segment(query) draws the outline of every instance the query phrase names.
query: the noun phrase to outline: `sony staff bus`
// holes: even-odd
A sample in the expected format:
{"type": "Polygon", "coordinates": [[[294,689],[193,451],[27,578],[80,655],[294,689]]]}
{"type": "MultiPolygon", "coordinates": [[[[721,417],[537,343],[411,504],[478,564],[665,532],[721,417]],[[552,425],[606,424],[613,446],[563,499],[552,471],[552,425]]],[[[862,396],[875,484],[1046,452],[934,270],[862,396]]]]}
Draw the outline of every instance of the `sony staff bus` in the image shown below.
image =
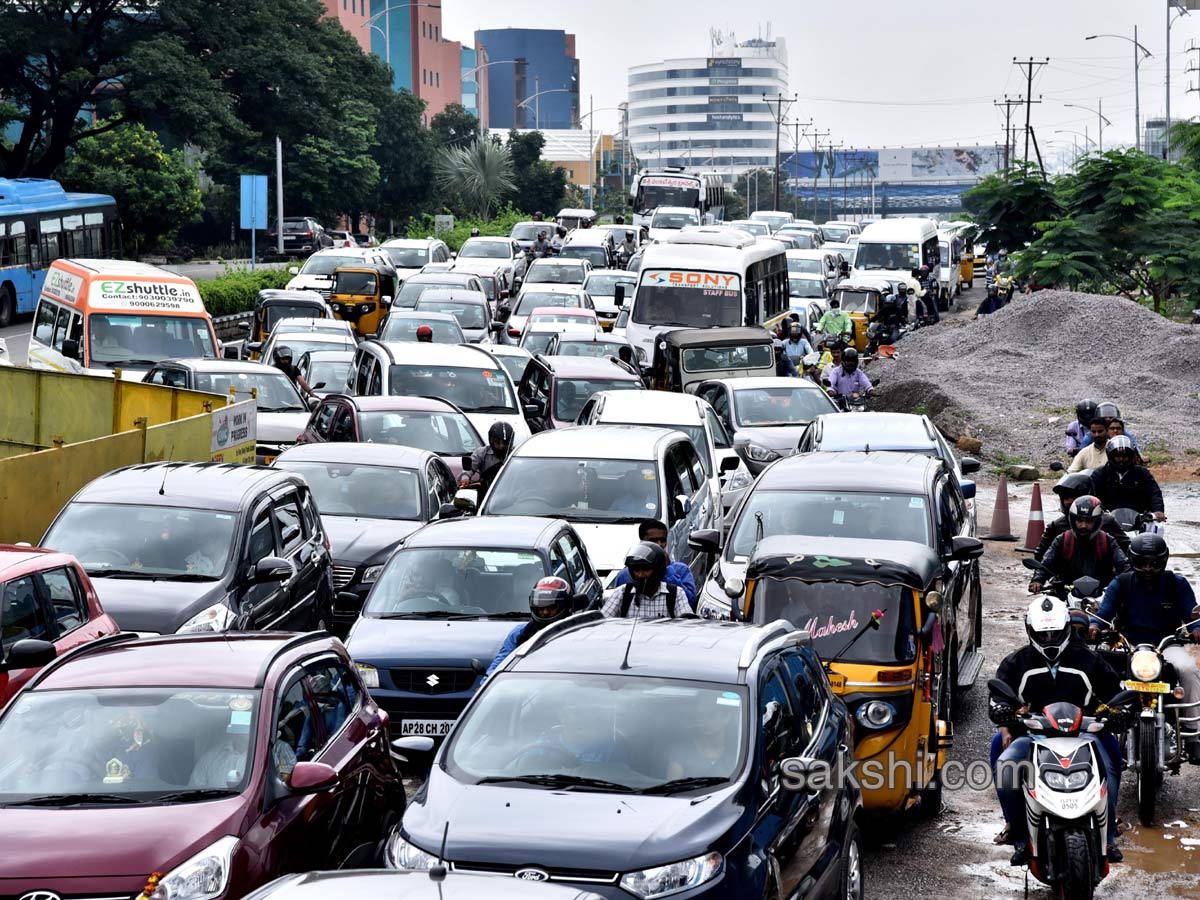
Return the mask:
{"type": "Polygon", "coordinates": [[[649,228],[655,211],[659,207],[682,207],[696,210],[700,221],[708,223],[724,220],[723,192],[725,184],[717,173],[690,173],[679,167],[665,167],[657,170],[643,169],[636,174],[630,187],[630,199],[634,213],[633,224],[639,228],[649,228]]]}
{"type": "Polygon", "coordinates": [[[783,244],[769,239],[759,239],[732,229],[700,227],[683,230],[645,248],[625,334],[643,367],[652,364],[655,334],[680,328],[755,326],[771,328],[790,312],[788,270],[783,244]]]}

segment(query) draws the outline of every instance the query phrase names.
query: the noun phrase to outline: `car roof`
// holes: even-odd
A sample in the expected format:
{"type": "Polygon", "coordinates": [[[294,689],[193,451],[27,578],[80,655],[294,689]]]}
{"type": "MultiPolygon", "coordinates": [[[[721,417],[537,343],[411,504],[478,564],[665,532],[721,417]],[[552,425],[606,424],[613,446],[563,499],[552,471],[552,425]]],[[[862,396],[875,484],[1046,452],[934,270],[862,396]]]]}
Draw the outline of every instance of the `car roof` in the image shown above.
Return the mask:
{"type": "MultiPolygon", "coordinates": [[[[400,320],[437,321],[457,323],[457,319],[451,314],[427,310],[419,310],[415,308],[409,309],[397,309],[393,311],[389,311],[388,318],[400,320]]],[[[431,293],[435,291],[428,291],[423,293],[421,299],[431,293]]],[[[385,342],[389,344],[398,342],[385,342]]]]}
{"type": "Polygon", "coordinates": [[[497,357],[502,356],[522,356],[528,358],[532,356],[527,349],[511,344],[492,344],[487,347],[487,352],[497,357]]]}
{"type": "Polygon", "coordinates": [[[622,276],[626,277],[636,282],[637,272],[631,272],[625,269],[597,268],[593,268],[588,274],[585,284],[594,277],[599,276],[609,276],[607,277],[622,276]]]}
{"type": "Polygon", "coordinates": [[[548,356],[540,355],[540,361],[552,370],[556,377],[565,378],[603,378],[607,380],[622,380],[641,383],[641,378],[610,357],[600,358],[585,356],[548,356]]]}
{"type": "Polygon", "coordinates": [[[823,415],[816,420],[815,427],[819,428],[821,451],[861,450],[867,447],[880,450],[924,450],[939,445],[932,424],[924,416],[907,413],[883,412],[867,412],[850,416],[834,413],[823,415]]]}
{"type": "Polygon", "coordinates": [[[242,374],[283,374],[281,370],[271,365],[256,361],[215,358],[180,358],[178,359],[165,359],[155,364],[156,366],[171,365],[186,368],[196,372],[242,374]]]}
{"type": "Polygon", "coordinates": [[[453,288],[449,289],[435,288],[423,292],[417,301],[418,309],[422,303],[433,301],[456,301],[469,302],[477,304],[485,304],[489,302],[485,293],[465,288],[453,288]]]}
{"type": "Polygon", "coordinates": [[[890,293],[892,289],[892,281],[879,276],[857,275],[851,278],[845,279],[835,286],[835,290],[873,290],[885,293],[890,293]]]}
{"type": "Polygon", "coordinates": [[[507,236],[479,235],[471,237],[464,243],[479,242],[501,243],[511,245],[512,238],[507,236]]]}
{"type": "Polygon", "coordinates": [[[453,405],[439,398],[410,396],[366,396],[336,395],[348,400],[358,409],[365,412],[388,411],[429,412],[459,412],[453,405]]]}
{"type": "Polygon", "coordinates": [[[711,379],[733,390],[790,387],[803,390],[812,390],[824,392],[822,387],[808,379],[799,379],[787,376],[759,376],[741,378],[711,379]]]}
{"type": "Polygon", "coordinates": [[[380,246],[383,248],[424,248],[431,244],[440,242],[440,239],[430,237],[413,239],[407,238],[397,238],[386,241],[380,246]]]}
{"type": "Polygon", "coordinates": [[[787,457],[772,465],[760,475],[755,490],[830,490],[850,492],[879,491],[924,495],[931,473],[943,467],[941,461],[926,455],[898,452],[849,452],[819,452],[787,457]]]}
{"type": "Polygon", "coordinates": [[[450,366],[490,368],[490,361],[486,351],[476,345],[450,344],[428,344],[417,342],[396,342],[372,341],[372,345],[384,347],[396,365],[427,365],[438,364],[450,366]]]}
{"type": "Polygon", "coordinates": [[[355,352],[353,348],[348,347],[344,349],[320,350],[308,350],[301,356],[306,356],[315,361],[323,361],[331,359],[341,359],[352,358],[355,352]]]}
{"type": "Polygon", "coordinates": [[[326,307],[326,301],[320,293],[312,289],[290,289],[268,288],[260,290],[256,296],[265,304],[274,301],[288,301],[292,306],[298,302],[314,306],[326,307]]]}
{"type": "Polygon", "coordinates": [[[687,207],[660,206],[655,209],[655,213],[662,213],[679,214],[683,213],[700,215],[695,208],[687,207]]]}
{"type": "MultiPolygon", "coordinates": [[[[613,335],[609,332],[597,331],[593,329],[578,328],[566,330],[561,333],[561,342],[592,343],[616,343],[621,344],[628,343],[627,339],[613,335]]],[[[563,325],[572,323],[559,323],[563,325]]]]}
{"type": "Polygon", "coordinates": [[[585,246],[603,246],[613,240],[612,233],[606,230],[588,228],[590,229],[577,229],[571,232],[565,241],[564,246],[580,245],[585,246]]]}
{"type": "Polygon", "coordinates": [[[623,425],[596,425],[583,427],[570,427],[546,431],[532,436],[513,451],[514,457],[597,459],[623,459],[648,460],[656,458],[659,444],[666,439],[681,434],[673,429],[623,425]]]}
{"type": "Polygon", "coordinates": [[[595,311],[587,308],[567,307],[557,307],[550,306],[546,307],[536,307],[527,314],[531,317],[538,315],[553,315],[584,319],[597,319],[595,311]]]}
{"type": "Polygon", "coordinates": [[[200,463],[169,462],[140,464],[114,470],[93,480],[78,492],[72,502],[123,504],[180,507],[226,511],[238,511],[245,499],[261,494],[264,490],[287,483],[297,483],[296,477],[264,466],[208,462],[200,463]]]}
{"type": "Polygon", "coordinates": [[[289,330],[285,331],[273,331],[269,338],[273,348],[291,338],[308,342],[327,343],[333,346],[346,346],[352,349],[355,344],[353,337],[349,332],[324,330],[302,331],[289,330]]]}
{"type": "Polygon", "coordinates": [[[55,565],[55,557],[62,557],[63,562],[73,558],[59,551],[44,548],[32,547],[19,547],[14,545],[0,544],[0,578],[4,578],[5,570],[18,566],[22,566],[35,560],[43,562],[47,565],[55,565]]]}
{"type": "Polygon", "coordinates": [[[129,277],[152,279],[164,278],[176,280],[189,281],[190,279],[154,265],[133,261],[106,259],[84,259],[68,258],[61,261],[94,274],[105,275],[123,275],[129,277]]]}
{"type": "Polygon", "coordinates": [[[658,426],[695,425],[704,423],[706,402],[692,394],[650,390],[640,391],[618,390],[593,393],[591,399],[600,401],[603,405],[598,414],[601,419],[622,420],[630,424],[658,426]]]}
{"type": "Polygon", "coordinates": [[[818,249],[789,249],[784,252],[788,259],[804,259],[823,260],[826,256],[833,255],[822,248],[818,249]]]}
{"type": "Polygon", "coordinates": [[[402,469],[418,469],[436,455],[429,451],[407,446],[366,442],[323,442],[297,445],[285,449],[277,458],[277,462],[314,462],[371,465],[402,469]]]}
{"type": "Polygon", "coordinates": [[[749,343],[772,344],[775,339],[771,333],[762,328],[754,327],[715,327],[703,329],[695,328],[678,329],[660,334],[659,339],[671,345],[682,348],[701,346],[731,346],[749,343]]]}
{"type": "Polygon", "coordinates": [[[533,261],[532,266],[542,267],[557,266],[562,266],[579,267],[583,266],[585,261],[571,258],[565,258],[558,257],[554,258],[540,258],[533,261]]]}
{"type": "Polygon", "coordinates": [[[529,293],[564,293],[580,295],[586,292],[583,285],[576,283],[542,282],[523,282],[519,297],[529,293]]]}
{"type": "Polygon", "coordinates": [[[405,284],[450,284],[458,286],[466,286],[470,280],[478,278],[474,273],[460,274],[447,270],[424,272],[411,276],[405,280],[405,284]]]}
{"type": "Polygon", "coordinates": [[[564,520],[529,516],[482,516],[437,520],[415,532],[404,541],[404,548],[427,547],[464,546],[502,548],[540,547],[567,524],[564,520]]]}

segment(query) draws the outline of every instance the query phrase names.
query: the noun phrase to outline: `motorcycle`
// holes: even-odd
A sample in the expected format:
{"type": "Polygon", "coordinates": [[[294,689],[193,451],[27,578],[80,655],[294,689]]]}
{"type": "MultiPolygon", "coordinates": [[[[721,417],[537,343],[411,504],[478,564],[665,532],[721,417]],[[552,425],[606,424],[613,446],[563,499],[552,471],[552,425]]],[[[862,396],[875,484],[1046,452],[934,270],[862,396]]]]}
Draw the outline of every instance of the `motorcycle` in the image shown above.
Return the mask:
{"type": "Polygon", "coordinates": [[[1089,616],[1098,608],[1104,587],[1099,580],[1090,576],[1083,576],[1070,583],[1064,581],[1056,574],[1034,559],[1024,558],[1021,563],[1027,568],[1043,576],[1043,583],[1042,593],[1047,593],[1057,597],[1067,604],[1074,628],[1086,631],[1090,621],[1089,616]]]}
{"type": "Polygon", "coordinates": [[[1134,533],[1153,533],[1165,536],[1165,524],[1156,521],[1152,513],[1148,512],[1142,512],[1129,508],[1119,508],[1111,511],[1113,516],[1123,531],[1134,533]]]}
{"type": "MultiPolygon", "coordinates": [[[[1109,821],[1105,773],[1094,741],[1084,735],[1103,732],[1108,718],[1084,716],[1080,707],[1064,702],[1053,703],[1036,713],[1017,713],[1022,701],[1005,682],[993,678],[987,683],[992,697],[1013,709],[1013,722],[1023,726],[1033,741],[1030,774],[1023,787],[1032,851],[1029,869],[1036,879],[1054,889],[1061,900],[1092,900],[1095,888],[1108,873],[1107,851],[1109,830],[1117,825],[1109,821]]],[[[1108,704],[1108,708],[1118,712],[1136,699],[1131,691],[1120,691],[1108,704]]]]}

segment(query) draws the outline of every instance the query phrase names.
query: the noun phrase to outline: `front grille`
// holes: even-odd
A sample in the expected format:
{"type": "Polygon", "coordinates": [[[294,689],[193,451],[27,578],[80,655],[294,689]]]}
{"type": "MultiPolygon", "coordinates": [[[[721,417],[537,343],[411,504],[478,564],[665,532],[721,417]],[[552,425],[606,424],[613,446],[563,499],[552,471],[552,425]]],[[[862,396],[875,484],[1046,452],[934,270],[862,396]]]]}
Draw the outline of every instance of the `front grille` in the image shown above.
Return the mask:
{"type": "Polygon", "coordinates": [[[535,864],[519,866],[501,863],[453,862],[450,866],[454,871],[513,876],[519,871],[529,868],[539,869],[549,874],[549,881],[601,883],[616,883],[620,874],[598,870],[540,866],[535,864]]]}
{"type": "Polygon", "coordinates": [[[356,572],[355,567],[337,566],[332,566],[332,575],[333,585],[335,590],[340,590],[350,584],[354,579],[356,572]]]}
{"type": "Polygon", "coordinates": [[[471,669],[418,667],[420,668],[395,668],[390,670],[391,679],[396,690],[411,693],[433,696],[466,692],[472,688],[477,678],[476,673],[471,669]]]}
{"type": "Polygon", "coordinates": [[[416,718],[429,719],[437,719],[441,718],[456,719],[463,711],[466,701],[460,698],[450,699],[413,697],[409,698],[395,696],[382,689],[372,691],[372,698],[376,704],[387,712],[393,723],[394,730],[399,728],[398,723],[406,719],[416,718]]]}
{"type": "Polygon", "coordinates": [[[332,288],[318,288],[317,291],[327,303],[330,300],[332,292],[332,288]]]}

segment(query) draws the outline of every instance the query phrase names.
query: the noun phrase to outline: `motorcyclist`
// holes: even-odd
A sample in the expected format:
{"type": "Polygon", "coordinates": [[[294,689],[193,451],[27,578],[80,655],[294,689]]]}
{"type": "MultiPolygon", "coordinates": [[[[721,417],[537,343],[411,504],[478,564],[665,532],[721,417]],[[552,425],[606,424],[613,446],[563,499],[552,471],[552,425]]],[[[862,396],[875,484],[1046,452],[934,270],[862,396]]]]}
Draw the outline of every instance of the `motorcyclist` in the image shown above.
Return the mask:
{"type": "Polygon", "coordinates": [[[829,381],[832,373],[833,369],[841,366],[844,347],[841,342],[834,340],[823,353],[818,364],[822,383],[829,381]]]}
{"type": "Polygon", "coordinates": [[[799,377],[799,371],[795,364],[785,351],[784,342],[778,339],[774,339],[773,345],[776,367],[776,375],[779,377],[799,377]]]}
{"type": "MultiPolygon", "coordinates": [[[[1100,656],[1074,637],[1068,607],[1061,599],[1045,596],[1033,599],[1025,616],[1029,644],[1008,655],[1001,663],[995,677],[1009,686],[1023,704],[1017,711],[994,695],[989,701],[989,717],[1000,728],[992,742],[991,753],[997,793],[1007,826],[996,839],[997,843],[1012,843],[1015,849],[1010,861],[1013,866],[1027,864],[1032,857],[1020,775],[1031,757],[1032,740],[1023,733],[1015,714],[1019,711],[1040,710],[1055,702],[1069,702],[1091,715],[1119,691],[1119,676],[1100,656]]],[[[1121,767],[1120,748],[1114,736],[1108,731],[1086,735],[1096,742],[1099,757],[1105,769],[1109,800],[1108,862],[1120,862],[1123,856],[1116,847],[1117,823],[1116,809],[1121,767]]]]}
{"type": "MultiPolygon", "coordinates": [[[[671,560],[667,550],[668,528],[661,520],[647,519],[639,524],[639,540],[657,544],[667,555],[668,562],[663,581],[668,585],[677,585],[683,592],[689,604],[694,608],[697,598],[697,588],[689,566],[685,563],[671,560]]],[[[623,568],[617,573],[612,586],[621,586],[631,582],[631,575],[628,568],[623,568]]]]}
{"type": "MultiPolygon", "coordinates": [[[[1090,430],[1090,423],[1096,414],[1098,403],[1091,399],[1083,399],[1075,406],[1076,420],[1067,427],[1066,434],[1065,448],[1068,455],[1073,457],[1076,453],[1091,441],[1090,430]]],[[[990,295],[994,286],[989,286],[988,290],[990,295]]]]}
{"type": "Polygon", "coordinates": [[[556,227],[554,236],[551,240],[551,246],[554,253],[559,253],[564,245],[567,235],[567,229],[561,225],[556,227]]]}
{"type": "Polygon", "coordinates": [[[627,264],[629,260],[636,252],[637,248],[634,239],[634,233],[631,229],[624,232],[624,238],[617,248],[619,257],[623,265],[627,264]]]}
{"type": "Polygon", "coordinates": [[[1068,468],[1068,472],[1077,472],[1096,469],[1106,464],[1107,460],[1106,446],[1108,442],[1108,427],[1105,422],[1097,417],[1089,423],[1089,432],[1090,442],[1083,446],[1074,456],[1068,468]]]}
{"type": "Polygon", "coordinates": [[[281,345],[274,349],[272,356],[274,366],[286,375],[306,397],[313,395],[313,391],[293,362],[293,351],[289,346],[281,345]]]}
{"type": "MultiPolygon", "coordinates": [[[[1133,536],[1130,549],[1133,571],[1111,581],[1089,628],[1089,639],[1096,640],[1102,627],[1114,627],[1133,645],[1145,643],[1156,645],[1165,637],[1187,624],[1191,642],[1200,642],[1200,619],[1196,619],[1197,607],[1194,590],[1184,577],[1166,569],[1170,549],[1159,534],[1144,533],[1133,536]]],[[[1200,702],[1200,675],[1194,658],[1183,646],[1171,646],[1162,651],[1164,659],[1174,667],[1178,681],[1185,691],[1184,703],[1200,702]]],[[[1184,739],[1190,763],[1200,765],[1200,732],[1193,730],[1184,739]]]]}
{"type": "Polygon", "coordinates": [[[849,397],[855,394],[870,394],[873,389],[869,379],[859,367],[859,358],[857,350],[850,347],[843,351],[841,365],[832,369],[830,373],[830,385],[829,392],[836,397],[849,397]]]}
{"type": "Polygon", "coordinates": [[[547,239],[547,233],[543,230],[539,230],[537,237],[532,247],[534,254],[539,258],[543,258],[551,254],[552,246],[547,239]]]}
{"type": "Polygon", "coordinates": [[[1004,305],[999,295],[999,291],[998,286],[993,283],[987,286],[985,299],[980,304],[973,318],[977,318],[982,315],[989,315],[999,310],[1004,305]]]}
{"type": "Polygon", "coordinates": [[[666,581],[668,557],[664,548],[650,541],[641,541],[630,549],[625,558],[625,567],[630,573],[630,583],[614,587],[606,594],[601,606],[601,611],[605,617],[636,618],[677,618],[694,615],[681,588],[666,581]]]}
{"type": "Polygon", "coordinates": [[[927,320],[925,309],[924,300],[926,293],[920,277],[920,273],[919,269],[915,268],[910,271],[910,276],[905,283],[906,290],[913,292],[909,295],[914,298],[916,309],[916,316],[918,320],[927,320]]]}
{"type": "Polygon", "coordinates": [[[540,222],[544,221],[544,216],[543,212],[539,210],[533,214],[532,220],[536,222],[540,222]]]}
{"type": "Polygon", "coordinates": [[[1013,269],[1012,263],[1009,258],[1007,249],[1001,249],[998,254],[994,267],[995,275],[1010,275],[1013,269]]]}
{"type": "Polygon", "coordinates": [[[433,332],[431,326],[427,325],[420,325],[416,330],[416,336],[417,342],[429,343],[433,343],[433,332]]]}
{"type": "Polygon", "coordinates": [[[568,584],[562,577],[550,576],[540,579],[529,594],[530,621],[516,626],[508,634],[486,672],[486,676],[490,676],[514,650],[547,626],[568,616],[575,611],[572,593],[568,584]]]}
{"type": "Polygon", "coordinates": [[[1140,513],[1151,513],[1156,521],[1162,522],[1166,520],[1162,491],[1153,475],[1148,468],[1136,464],[1137,453],[1128,437],[1119,436],[1106,441],[1107,462],[1091,472],[1092,492],[1109,509],[1131,508],[1140,513]]]}
{"type": "MultiPolygon", "coordinates": [[[[1034,552],[1034,560],[1041,561],[1055,539],[1070,528],[1069,515],[1071,506],[1077,498],[1089,495],[1091,484],[1090,476],[1084,472],[1063,474],[1053,490],[1059,499],[1062,515],[1047,524],[1042,538],[1034,552]]],[[[1128,556],[1129,548],[1129,538],[1111,514],[1105,511],[1102,517],[1101,529],[1108,537],[1116,542],[1122,551],[1128,556]]]]}
{"type": "MultiPolygon", "coordinates": [[[[1073,500],[1067,516],[1070,527],[1054,538],[1041,562],[1044,568],[1064,584],[1070,584],[1082,577],[1089,576],[1106,585],[1119,574],[1130,571],[1129,560],[1116,542],[1101,527],[1104,514],[1103,508],[1097,497],[1086,495],[1073,500]]],[[[1033,576],[1028,587],[1030,593],[1038,593],[1045,584],[1047,572],[1037,571],[1033,576]]]]}
{"type": "MultiPolygon", "coordinates": [[[[1109,438],[1114,436],[1112,425],[1116,422],[1121,422],[1120,433],[1129,438],[1135,450],[1140,454],[1140,450],[1136,438],[1125,429],[1121,413],[1117,405],[1110,401],[1104,401],[1099,404],[1095,413],[1095,417],[1101,419],[1109,428],[1109,438]]],[[[1085,440],[1083,446],[1089,443],[1085,440]]]]}
{"type": "Polygon", "coordinates": [[[478,227],[472,227],[470,231],[470,237],[480,237],[480,231],[478,227]]]}
{"type": "Polygon", "coordinates": [[[815,350],[804,335],[802,326],[797,320],[790,323],[787,339],[783,342],[786,355],[799,368],[804,357],[815,350]]]}
{"type": "Polygon", "coordinates": [[[497,421],[492,424],[488,433],[488,444],[475,450],[471,456],[471,467],[460,475],[459,483],[462,488],[478,480],[480,486],[481,495],[486,492],[498,471],[513,449],[514,431],[511,425],[505,422],[497,421]]]}
{"type": "Polygon", "coordinates": [[[853,336],[853,323],[849,315],[840,308],[840,300],[835,296],[829,302],[829,309],[823,314],[816,327],[817,332],[833,335],[843,341],[849,343],[853,336]]]}
{"type": "Polygon", "coordinates": [[[940,286],[937,276],[927,264],[919,267],[919,279],[923,288],[926,313],[936,325],[940,321],[940,314],[938,300],[940,292],[940,286]]]}

